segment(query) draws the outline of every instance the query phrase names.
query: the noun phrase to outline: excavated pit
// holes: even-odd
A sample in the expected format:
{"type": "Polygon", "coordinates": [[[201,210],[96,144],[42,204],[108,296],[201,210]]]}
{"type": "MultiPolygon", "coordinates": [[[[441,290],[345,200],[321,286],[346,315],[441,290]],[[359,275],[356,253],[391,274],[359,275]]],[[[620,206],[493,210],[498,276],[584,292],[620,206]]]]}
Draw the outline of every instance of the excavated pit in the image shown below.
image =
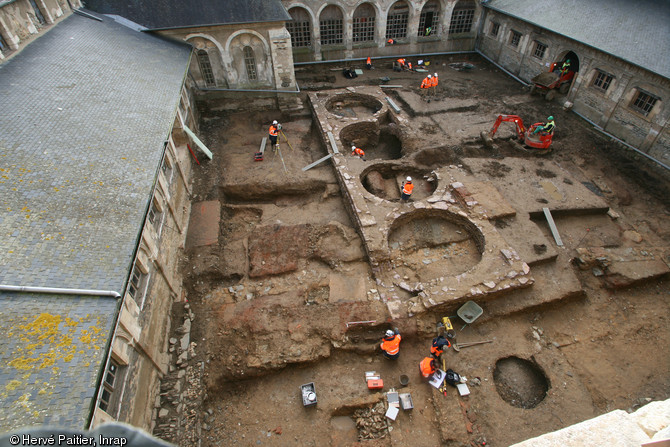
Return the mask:
{"type": "Polygon", "coordinates": [[[469,270],[481,261],[484,248],[484,237],[480,230],[467,219],[444,210],[418,210],[406,214],[394,222],[389,233],[388,244],[394,258],[399,260],[396,264],[399,273],[409,274],[408,270],[417,275],[423,280],[440,277],[457,275],[469,270]]]}
{"type": "Polygon", "coordinates": [[[326,103],[326,109],[333,114],[342,117],[363,119],[371,116],[382,109],[382,103],[375,97],[369,95],[352,93],[350,94],[340,94],[330,99],[326,103]]]}
{"type": "Polygon", "coordinates": [[[409,167],[390,164],[376,164],[365,170],[361,175],[361,182],[366,190],[372,194],[383,199],[392,201],[399,200],[403,181],[410,175],[415,186],[412,194],[413,200],[421,200],[432,195],[438,187],[438,181],[432,173],[427,171],[409,167]]]}
{"type": "Polygon", "coordinates": [[[362,122],[352,124],[343,128],[340,134],[340,139],[347,149],[353,146],[361,147],[366,155],[366,159],[396,160],[401,158],[403,153],[402,142],[398,134],[397,127],[390,125],[380,125],[375,122],[362,122]]]}
{"type": "Polygon", "coordinates": [[[497,360],[493,374],[494,382],[498,393],[504,401],[515,407],[529,409],[536,407],[546,397],[549,386],[549,381],[541,367],[535,362],[513,356],[497,360]]]}

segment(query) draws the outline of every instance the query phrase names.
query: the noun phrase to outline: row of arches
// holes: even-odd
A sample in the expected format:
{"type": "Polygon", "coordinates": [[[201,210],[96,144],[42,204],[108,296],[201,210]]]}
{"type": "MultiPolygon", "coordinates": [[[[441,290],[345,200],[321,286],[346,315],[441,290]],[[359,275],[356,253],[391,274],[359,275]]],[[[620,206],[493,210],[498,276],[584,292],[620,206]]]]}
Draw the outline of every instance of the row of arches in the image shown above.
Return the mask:
{"type": "Polygon", "coordinates": [[[202,34],[187,35],[184,39],[195,47],[195,56],[192,61],[192,73],[199,74],[197,81],[202,87],[211,88],[219,87],[226,88],[267,87],[273,85],[272,68],[269,59],[269,44],[263,37],[253,30],[241,30],[229,37],[223,45],[212,35],[202,34]]]}
{"type": "Polygon", "coordinates": [[[412,33],[417,38],[441,35],[445,30],[449,34],[467,33],[471,31],[475,19],[476,5],[473,0],[458,0],[452,7],[443,7],[440,0],[428,0],[420,7],[406,0],[398,0],[383,11],[379,5],[368,2],[361,3],[352,11],[335,4],[328,4],[316,13],[303,4],[288,5],[288,11],[293,20],[287,23],[286,27],[291,35],[293,48],[310,47],[316,44],[323,45],[340,45],[349,39],[355,44],[374,42],[380,39],[400,40],[410,38],[412,33]]]}

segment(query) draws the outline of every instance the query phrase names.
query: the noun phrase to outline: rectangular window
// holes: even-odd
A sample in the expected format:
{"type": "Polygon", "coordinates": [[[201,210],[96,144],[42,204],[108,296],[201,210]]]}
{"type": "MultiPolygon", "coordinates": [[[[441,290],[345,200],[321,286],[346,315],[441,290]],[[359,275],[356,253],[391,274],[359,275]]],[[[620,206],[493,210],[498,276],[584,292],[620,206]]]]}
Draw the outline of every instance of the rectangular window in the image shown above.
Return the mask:
{"type": "Polygon", "coordinates": [[[417,37],[437,35],[437,26],[439,23],[439,12],[435,11],[423,11],[420,16],[420,19],[417,37]]]}
{"type": "Polygon", "coordinates": [[[103,387],[99,403],[99,407],[108,414],[111,413],[114,400],[114,393],[118,380],[119,364],[111,358],[104,378],[103,387]]]}
{"type": "Polygon", "coordinates": [[[291,36],[292,42],[292,47],[307,47],[311,45],[311,40],[310,21],[291,21],[286,23],[286,27],[291,36]]]}
{"type": "Polygon", "coordinates": [[[495,22],[491,22],[490,33],[491,36],[493,37],[497,37],[499,32],[500,24],[495,22]]]}
{"type": "Polygon", "coordinates": [[[593,82],[593,86],[603,90],[603,91],[607,91],[614,77],[607,73],[600,70],[596,70],[596,75],[593,82]]]}
{"type": "Polygon", "coordinates": [[[510,45],[513,47],[518,47],[522,36],[522,34],[516,31],[512,30],[511,33],[510,41],[510,45]]]}
{"type": "Polygon", "coordinates": [[[398,13],[400,14],[389,15],[387,20],[386,37],[388,39],[399,39],[407,37],[408,13],[398,13]]]}
{"type": "Polygon", "coordinates": [[[154,229],[158,232],[160,229],[162,214],[152,199],[152,204],[149,210],[148,217],[149,222],[153,225],[154,229]]]}
{"type": "Polygon", "coordinates": [[[646,116],[647,116],[651,110],[652,110],[658,99],[650,94],[646,93],[642,91],[638,91],[638,93],[630,107],[646,116]]]}
{"type": "Polygon", "coordinates": [[[360,17],[353,19],[353,24],[354,42],[374,41],[375,25],[375,17],[360,17]]]}
{"type": "Polygon", "coordinates": [[[547,46],[539,41],[535,41],[535,46],[533,52],[533,56],[539,59],[543,59],[547,46]]]}
{"type": "Polygon", "coordinates": [[[2,35],[0,35],[0,51],[5,51],[8,47],[7,43],[2,35]]]}
{"type": "Polygon", "coordinates": [[[171,181],[173,169],[172,170],[172,165],[167,154],[166,153],[162,164],[161,169],[168,183],[171,181]]]}
{"type": "Polygon", "coordinates": [[[212,67],[210,61],[207,51],[203,50],[198,50],[197,53],[198,62],[202,77],[205,82],[207,87],[211,87],[215,86],[215,79],[213,73],[212,67]]]}
{"type": "Polygon", "coordinates": [[[253,50],[250,46],[245,46],[243,50],[246,70],[249,81],[257,81],[257,75],[255,57],[253,50]]]}
{"type": "Polygon", "coordinates": [[[459,10],[453,10],[449,30],[449,34],[454,34],[470,32],[472,26],[475,10],[473,9],[463,9],[459,10]]]}
{"type": "Polygon", "coordinates": [[[328,20],[321,20],[320,24],[321,41],[322,45],[342,44],[343,40],[343,23],[342,19],[330,19],[328,20]]]}
{"type": "Polygon", "coordinates": [[[129,286],[128,291],[131,297],[137,301],[140,297],[142,287],[143,288],[146,276],[136,264],[133,268],[129,286]]]}

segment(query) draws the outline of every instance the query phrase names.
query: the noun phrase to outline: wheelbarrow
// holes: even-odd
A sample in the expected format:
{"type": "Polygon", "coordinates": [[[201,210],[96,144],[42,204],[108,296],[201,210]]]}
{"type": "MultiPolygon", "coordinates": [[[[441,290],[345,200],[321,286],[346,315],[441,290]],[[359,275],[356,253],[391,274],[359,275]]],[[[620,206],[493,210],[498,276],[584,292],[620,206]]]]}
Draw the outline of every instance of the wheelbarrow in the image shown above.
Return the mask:
{"type": "Polygon", "coordinates": [[[483,309],[473,301],[468,301],[462,306],[457,310],[458,317],[462,319],[466,324],[461,329],[461,331],[468,325],[472,323],[480,317],[483,313],[483,309]]]}

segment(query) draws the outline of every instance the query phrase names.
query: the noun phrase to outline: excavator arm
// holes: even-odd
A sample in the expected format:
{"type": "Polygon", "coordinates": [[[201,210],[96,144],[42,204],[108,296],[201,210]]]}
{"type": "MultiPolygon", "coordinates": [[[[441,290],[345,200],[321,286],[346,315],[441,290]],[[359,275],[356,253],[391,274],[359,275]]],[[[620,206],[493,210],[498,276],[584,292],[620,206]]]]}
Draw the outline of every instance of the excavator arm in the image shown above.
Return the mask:
{"type": "Polygon", "coordinates": [[[522,119],[516,115],[499,115],[494,124],[491,130],[488,135],[489,138],[493,138],[498,129],[500,125],[503,121],[508,122],[514,122],[516,127],[518,137],[522,142],[524,139],[524,134],[525,130],[522,119]]]}

